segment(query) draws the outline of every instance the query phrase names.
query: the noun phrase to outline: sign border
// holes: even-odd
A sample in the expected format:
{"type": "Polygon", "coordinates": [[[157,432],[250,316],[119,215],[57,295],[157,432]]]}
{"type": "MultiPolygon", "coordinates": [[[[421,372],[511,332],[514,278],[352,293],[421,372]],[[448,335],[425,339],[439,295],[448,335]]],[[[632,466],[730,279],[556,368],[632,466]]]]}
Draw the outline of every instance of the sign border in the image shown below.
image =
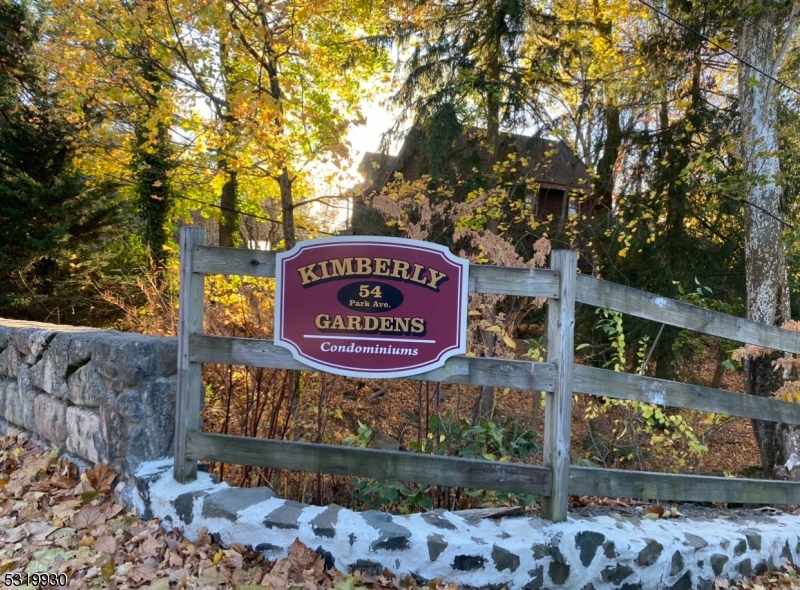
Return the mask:
{"type": "Polygon", "coordinates": [[[466,352],[466,339],[469,260],[454,256],[447,247],[438,244],[417,240],[389,237],[351,236],[338,236],[298,242],[292,250],[276,253],[275,281],[274,344],[290,351],[294,359],[318,370],[349,377],[376,378],[395,378],[421,374],[442,367],[449,358],[466,352]],[[356,245],[383,244],[422,249],[430,253],[433,249],[449,263],[462,266],[459,301],[457,301],[459,322],[456,345],[440,351],[439,356],[433,361],[399,370],[362,369],[356,370],[331,363],[325,363],[306,358],[293,341],[283,339],[282,328],[283,294],[282,289],[284,265],[300,254],[310,249],[323,248],[333,243],[343,243],[356,245]]]}

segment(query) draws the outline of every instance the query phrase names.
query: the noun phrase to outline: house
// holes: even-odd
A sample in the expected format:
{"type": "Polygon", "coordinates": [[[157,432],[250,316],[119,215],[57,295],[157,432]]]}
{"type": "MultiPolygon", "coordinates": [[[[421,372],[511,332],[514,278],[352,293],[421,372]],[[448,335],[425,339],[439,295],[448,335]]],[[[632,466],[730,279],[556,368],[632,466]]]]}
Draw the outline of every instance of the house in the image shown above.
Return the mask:
{"type": "MultiPolygon", "coordinates": [[[[472,127],[450,139],[443,150],[441,142],[429,150],[423,134],[410,132],[397,156],[377,153],[366,153],[358,168],[365,180],[353,201],[348,233],[355,235],[386,235],[387,231],[384,219],[376,210],[367,205],[369,197],[394,179],[398,173],[406,180],[415,180],[426,174],[435,179],[446,178],[466,180],[463,197],[468,191],[485,183],[493,161],[504,161],[511,152],[520,165],[509,168],[503,175],[504,181],[511,181],[510,193],[517,198],[523,198],[532,210],[535,218],[543,224],[535,239],[544,233],[557,244],[564,233],[566,220],[576,214],[592,218],[597,208],[591,196],[591,178],[586,166],[565,143],[560,140],[506,133],[502,133],[498,157],[494,159],[483,143],[486,131],[472,127]]],[[[592,274],[593,266],[588,251],[580,250],[579,265],[583,273],[592,274]]],[[[527,228],[520,228],[520,245],[526,255],[524,244],[532,245],[535,240],[527,228]]]]}

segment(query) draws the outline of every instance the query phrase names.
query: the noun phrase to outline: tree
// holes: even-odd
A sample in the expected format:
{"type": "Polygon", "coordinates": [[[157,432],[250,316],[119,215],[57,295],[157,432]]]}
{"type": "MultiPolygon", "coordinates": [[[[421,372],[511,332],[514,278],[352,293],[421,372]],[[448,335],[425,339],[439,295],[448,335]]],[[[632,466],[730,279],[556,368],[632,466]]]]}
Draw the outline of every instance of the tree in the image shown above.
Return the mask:
{"type": "Polygon", "coordinates": [[[82,302],[76,296],[80,288],[73,284],[64,289],[73,276],[89,277],[96,268],[100,251],[112,233],[112,227],[119,218],[113,190],[107,185],[90,186],[72,164],[79,147],[74,140],[79,130],[57,109],[55,97],[46,89],[45,76],[34,57],[39,34],[39,24],[24,5],[4,0],[0,4],[0,153],[0,298],[0,309],[6,314],[35,319],[51,319],[50,315],[60,316],[59,305],[79,307],[82,302]]]}
{"type": "MultiPolygon", "coordinates": [[[[539,6],[520,0],[460,0],[456,2],[415,0],[409,3],[412,18],[401,21],[397,37],[401,45],[412,49],[402,65],[403,79],[393,101],[401,110],[393,131],[387,138],[396,135],[406,121],[412,120],[418,139],[435,140],[423,146],[423,159],[429,163],[434,177],[438,176],[439,160],[448,150],[464,123],[476,123],[486,128],[484,145],[488,156],[481,171],[486,185],[500,186],[502,181],[495,169],[501,150],[501,127],[513,125],[534,88],[532,72],[547,70],[549,61],[543,55],[523,54],[524,40],[535,31],[544,35],[543,22],[554,23],[539,6]]],[[[495,235],[500,233],[503,204],[498,194],[486,204],[489,210],[485,218],[485,229],[495,235]]],[[[484,386],[476,410],[476,417],[490,415],[494,406],[494,388],[484,386]]],[[[484,330],[483,335],[487,356],[493,356],[497,341],[495,332],[484,330]]],[[[545,43],[539,47],[546,54],[552,50],[545,43]]]]}
{"type": "MultiPolygon", "coordinates": [[[[791,319],[786,259],[782,236],[785,225],[785,210],[782,206],[783,193],[780,178],[779,146],[777,124],[776,85],[773,79],[777,76],[796,29],[799,9],[796,3],[763,3],[750,0],[741,0],[739,8],[743,16],[738,47],[739,57],[750,65],[740,64],[738,74],[738,89],[742,123],[741,157],[748,186],[745,205],[745,259],[747,288],[746,315],[747,319],[771,325],[782,325],[791,319]]],[[[765,476],[772,477],[778,475],[800,480],[800,428],[753,419],[753,427],[761,454],[762,466],[765,476]]],[[[776,391],[782,383],[781,375],[773,370],[774,355],[750,356],[745,357],[745,387],[748,394],[766,397],[776,391]]]]}
{"type": "Polygon", "coordinates": [[[152,171],[167,170],[157,181],[140,183],[143,190],[170,185],[168,190],[199,201],[215,200],[218,204],[220,245],[239,245],[239,211],[262,213],[261,200],[279,201],[284,243],[290,248],[296,240],[295,219],[299,207],[318,200],[311,193],[310,170],[314,165],[343,162],[349,157],[345,137],[349,126],[360,121],[359,102],[370,93],[367,81],[376,73],[385,72],[390,64],[376,39],[382,28],[383,4],[352,0],[318,3],[236,0],[198,4],[189,0],[144,0],[120,3],[106,0],[52,1],[67,30],[63,42],[52,50],[72,55],[81,68],[62,67],[63,80],[81,80],[68,89],[81,102],[96,100],[109,105],[132,97],[136,133],[145,134],[147,142],[136,140],[134,149],[144,145],[144,154],[157,160],[167,134],[172,140],[172,152],[163,153],[160,167],[149,165],[146,157],[138,156],[142,178],[152,171]],[[102,84],[106,76],[125,87],[122,93],[102,84]],[[128,72],[129,78],[117,78],[116,71],[128,72]]]}

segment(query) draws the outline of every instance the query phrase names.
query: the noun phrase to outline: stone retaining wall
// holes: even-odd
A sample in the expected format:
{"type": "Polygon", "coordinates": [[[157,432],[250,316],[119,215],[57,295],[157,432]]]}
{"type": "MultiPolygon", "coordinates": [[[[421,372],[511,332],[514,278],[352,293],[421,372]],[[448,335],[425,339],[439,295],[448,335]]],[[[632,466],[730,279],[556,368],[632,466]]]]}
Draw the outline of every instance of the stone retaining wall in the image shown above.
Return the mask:
{"type": "Polygon", "coordinates": [[[647,520],[633,510],[594,517],[571,512],[567,522],[555,524],[533,517],[506,517],[495,520],[465,517],[456,512],[434,511],[423,514],[400,516],[371,511],[359,513],[334,505],[319,508],[277,498],[268,488],[239,489],[215,482],[207,473],[199,473],[196,481],[183,487],[172,479],[170,462],[154,462],[141,467],[136,497],[130,499],[144,515],[161,518],[165,525],[185,528],[185,535],[194,540],[203,526],[221,543],[239,542],[273,559],[287,554],[287,548],[296,538],[325,557],[328,565],[343,571],[361,570],[378,575],[386,567],[398,575],[412,574],[420,581],[442,578],[466,588],[495,588],[602,590],[712,590],[716,576],[734,579],[766,571],[800,559],[800,517],[779,513],[733,512],[722,518],[647,520]]]}
{"type": "Polygon", "coordinates": [[[131,475],[141,462],[168,456],[172,454],[177,363],[177,340],[112,331],[0,319],[0,418],[7,422],[2,426],[24,429],[83,460],[95,464],[109,463],[116,472],[131,475]]]}

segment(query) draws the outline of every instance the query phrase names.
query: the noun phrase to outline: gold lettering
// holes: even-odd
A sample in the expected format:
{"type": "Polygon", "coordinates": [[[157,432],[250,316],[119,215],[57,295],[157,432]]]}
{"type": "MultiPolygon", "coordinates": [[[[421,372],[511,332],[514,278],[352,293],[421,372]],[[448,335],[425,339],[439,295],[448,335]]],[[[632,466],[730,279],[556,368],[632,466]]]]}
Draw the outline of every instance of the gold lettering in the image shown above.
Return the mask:
{"type": "Polygon", "coordinates": [[[349,257],[341,260],[336,259],[330,260],[332,268],[331,273],[331,277],[351,276],[354,274],[352,265],[353,261],[353,258],[349,257]]]}
{"type": "Polygon", "coordinates": [[[414,275],[409,279],[413,282],[420,283],[418,284],[425,285],[427,280],[421,276],[425,268],[424,265],[414,264],[414,275]]]}
{"type": "Polygon", "coordinates": [[[334,330],[344,330],[345,328],[343,319],[340,314],[339,316],[338,313],[334,318],[334,319],[331,325],[331,329],[334,330]]]}
{"type": "Polygon", "coordinates": [[[408,262],[394,259],[393,262],[393,268],[391,276],[396,278],[400,278],[406,281],[410,279],[408,272],[410,266],[408,262]]]}
{"type": "Polygon", "coordinates": [[[327,266],[329,261],[322,261],[318,263],[319,268],[322,274],[320,278],[322,280],[330,278],[330,274],[328,273],[327,266]]]}
{"type": "Polygon", "coordinates": [[[327,314],[319,314],[315,319],[315,324],[318,329],[323,330],[327,330],[330,326],[330,316],[327,314]]]}
{"type": "Polygon", "coordinates": [[[376,331],[379,325],[378,318],[373,316],[363,316],[363,331],[376,331]]]}
{"type": "Polygon", "coordinates": [[[375,267],[374,270],[374,276],[390,276],[389,269],[388,268],[392,261],[391,259],[381,258],[374,258],[375,267]]]}
{"type": "Polygon", "coordinates": [[[429,269],[430,277],[428,287],[437,291],[439,290],[438,287],[439,283],[448,278],[448,275],[435,269],[431,267],[429,269]]]}
{"type": "Polygon", "coordinates": [[[411,318],[411,325],[412,326],[411,333],[414,334],[419,334],[424,333],[426,329],[425,322],[424,318],[411,318]]]}
{"type": "Polygon", "coordinates": [[[352,316],[348,315],[347,317],[348,319],[347,330],[360,331],[361,329],[361,316],[352,316]]]}
{"type": "Polygon", "coordinates": [[[395,320],[398,332],[407,333],[409,332],[409,326],[410,318],[406,318],[396,317],[395,320]]]}
{"type": "Polygon", "coordinates": [[[370,258],[357,257],[355,259],[356,265],[356,269],[354,274],[359,275],[367,275],[372,274],[372,262],[370,258]]]}
{"type": "Polygon", "coordinates": [[[312,263],[312,264],[299,268],[298,271],[301,276],[303,286],[320,280],[320,277],[313,273],[313,269],[317,263],[312,263]]]}
{"type": "Polygon", "coordinates": [[[392,320],[394,319],[390,317],[381,317],[380,320],[380,331],[385,332],[389,332],[393,331],[392,320]]]}

